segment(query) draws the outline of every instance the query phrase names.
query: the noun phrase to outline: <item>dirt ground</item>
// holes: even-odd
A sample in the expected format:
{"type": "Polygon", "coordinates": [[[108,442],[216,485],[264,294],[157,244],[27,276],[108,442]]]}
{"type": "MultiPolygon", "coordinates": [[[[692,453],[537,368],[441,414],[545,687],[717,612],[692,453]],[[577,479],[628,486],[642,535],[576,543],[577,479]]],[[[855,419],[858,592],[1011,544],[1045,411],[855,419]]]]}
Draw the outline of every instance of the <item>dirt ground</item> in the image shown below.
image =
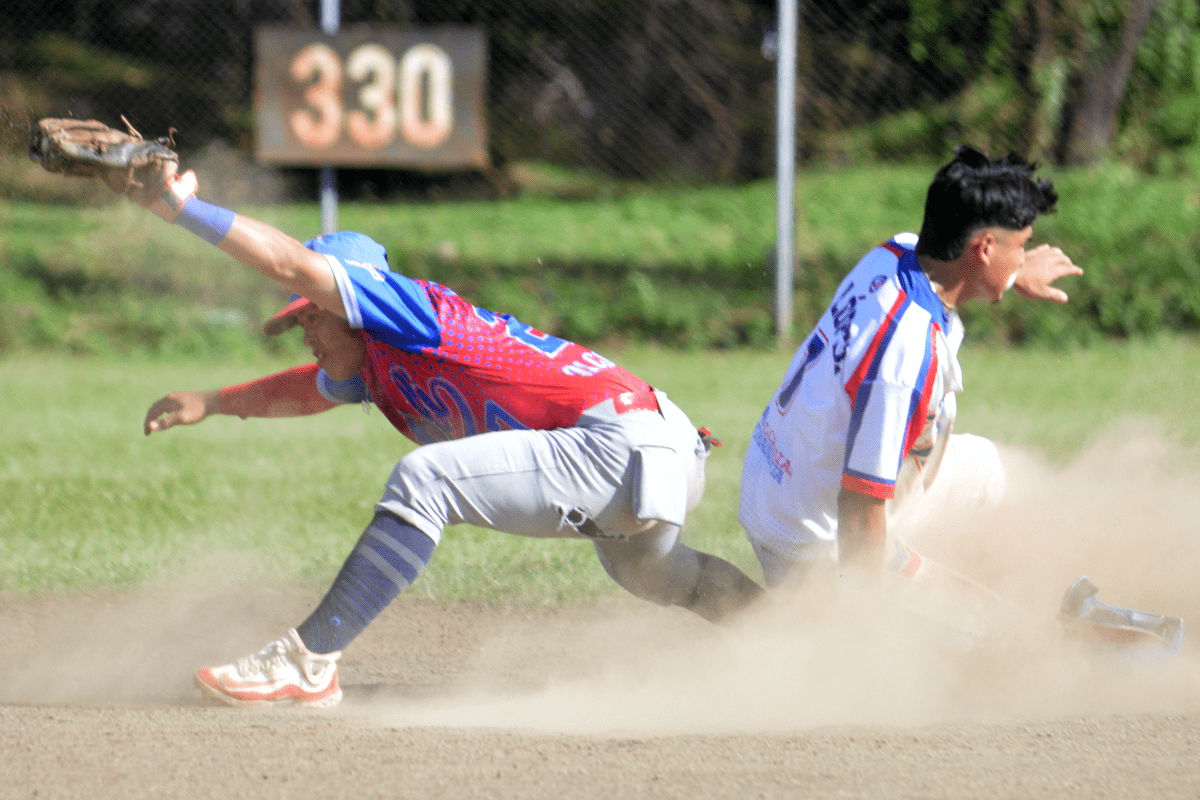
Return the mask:
{"type": "Polygon", "coordinates": [[[835,579],[775,593],[755,611],[721,627],[623,596],[592,606],[536,610],[406,599],[396,602],[347,651],[340,662],[345,701],[333,711],[227,709],[210,704],[191,684],[192,670],[252,652],[307,616],[323,589],[267,588],[230,562],[197,565],[193,576],[112,594],[0,595],[0,798],[342,797],[452,798],[787,798],[1200,798],[1200,647],[1193,636],[1174,659],[1129,656],[1067,644],[1055,615],[1065,586],[1086,572],[1109,602],[1196,620],[1200,615],[1195,576],[1200,553],[1193,512],[1200,480],[1150,439],[1106,441],[1064,471],[1029,463],[1012,470],[1011,505],[985,520],[948,517],[929,524],[920,551],[979,578],[1012,601],[981,637],[973,634],[969,598],[944,596],[926,605],[891,587],[864,590],[835,579]]]}
{"type": "Polygon", "coordinates": [[[427,601],[398,602],[343,656],[344,703],[333,711],[235,710],[211,705],[189,684],[192,667],[256,649],[307,610],[311,592],[279,591],[178,603],[166,587],[129,596],[5,598],[0,630],[7,654],[0,668],[0,798],[393,797],[603,798],[948,797],[1200,797],[1200,698],[1195,670],[1186,664],[1107,671],[1064,651],[1033,666],[1010,653],[970,678],[941,671],[969,667],[972,656],[946,652],[920,657],[890,640],[890,655],[864,647],[800,645],[748,621],[720,630],[676,612],[621,599],[596,607],[530,613],[478,605],[443,606],[427,601]],[[254,606],[259,615],[253,630],[230,630],[224,622],[254,606]],[[183,625],[181,614],[214,612],[183,625]]]}

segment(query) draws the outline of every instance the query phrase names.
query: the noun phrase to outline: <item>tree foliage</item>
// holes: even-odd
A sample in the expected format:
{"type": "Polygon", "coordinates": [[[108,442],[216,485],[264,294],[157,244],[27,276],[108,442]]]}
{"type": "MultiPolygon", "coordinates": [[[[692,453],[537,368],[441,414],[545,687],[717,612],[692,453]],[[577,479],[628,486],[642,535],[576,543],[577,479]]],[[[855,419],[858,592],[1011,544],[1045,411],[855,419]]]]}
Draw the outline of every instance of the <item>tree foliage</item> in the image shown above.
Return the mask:
{"type": "MultiPolygon", "coordinates": [[[[798,147],[802,165],[879,159],[942,158],[959,142],[968,141],[994,152],[1013,150],[1044,160],[1075,164],[1122,158],[1147,169],[1191,171],[1200,159],[1200,0],[826,0],[799,4],[798,147]]],[[[341,0],[343,24],[481,25],[489,38],[488,92],[492,155],[497,164],[534,158],[629,179],[735,183],[773,174],[775,1],[742,0],[341,0]]],[[[254,25],[270,21],[315,26],[320,15],[317,0],[10,0],[0,8],[0,73],[21,74],[80,116],[115,109],[137,116],[147,130],[179,127],[184,148],[218,137],[250,149],[254,25]]]]}

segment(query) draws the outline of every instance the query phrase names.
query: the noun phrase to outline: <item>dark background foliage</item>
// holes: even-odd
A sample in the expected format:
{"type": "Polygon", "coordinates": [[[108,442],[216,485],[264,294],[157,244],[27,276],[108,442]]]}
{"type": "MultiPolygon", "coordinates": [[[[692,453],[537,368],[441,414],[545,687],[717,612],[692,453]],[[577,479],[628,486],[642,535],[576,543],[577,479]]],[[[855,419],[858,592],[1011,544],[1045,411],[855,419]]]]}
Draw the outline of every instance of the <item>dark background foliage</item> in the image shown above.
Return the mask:
{"type": "MultiPolygon", "coordinates": [[[[1092,163],[1116,156],[1149,168],[1179,168],[1178,151],[1193,147],[1200,115],[1196,89],[1197,0],[827,0],[799,4],[798,149],[801,165],[873,159],[940,158],[962,139],[996,152],[1012,150],[1055,163],[1092,163]]],[[[479,25],[486,31],[490,50],[488,92],[491,158],[496,165],[534,158],[636,180],[737,183],[773,174],[775,4],[751,0],[343,0],[342,24],[479,25]]],[[[316,27],[320,4],[310,0],[12,0],[0,7],[0,71],[37,84],[44,101],[78,116],[101,116],[119,107],[148,131],[178,128],[180,147],[195,149],[219,138],[244,153],[251,149],[252,31],[261,22],[316,27]]]]}

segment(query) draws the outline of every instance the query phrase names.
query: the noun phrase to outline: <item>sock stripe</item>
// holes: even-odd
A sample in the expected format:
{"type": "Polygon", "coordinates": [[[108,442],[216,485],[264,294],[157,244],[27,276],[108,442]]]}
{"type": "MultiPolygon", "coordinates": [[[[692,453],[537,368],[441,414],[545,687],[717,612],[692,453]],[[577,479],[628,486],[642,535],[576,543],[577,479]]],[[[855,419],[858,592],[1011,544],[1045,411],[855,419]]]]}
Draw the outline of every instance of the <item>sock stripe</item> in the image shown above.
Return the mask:
{"type": "Polygon", "coordinates": [[[400,549],[412,555],[414,565],[419,562],[421,570],[430,560],[436,545],[432,539],[420,531],[388,513],[379,512],[367,530],[378,540],[385,541],[389,546],[400,549]]]}
{"type": "Polygon", "coordinates": [[[431,538],[416,528],[387,513],[378,512],[344,563],[329,591],[316,610],[296,629],[301,639],[312,652],[326,653],[342,649],[368,625],[398,594],[410,586],[425,568],[435,546],[431,538]]]}
{"type": "Polygon", "coordinates": [[[427,564],[427,560],[423,560],[414,552],[404,545],[380,536],[376,531],[368,530],[370,542],[364,539],[365,549],[376,554],[387,562],[395,570],[402,574],[409,584],[421,573],[427,564]]]}
{"type": "Polygon", "coordinates": [[[372,565],[359,560],[356,566],[361,577],[346,579],[341,586],[331,591],[331,597],[335,598],[334,607],[337,611],[336,615],[342,618],[345,623],[352,615],[356,626],[363,628],[382,611],[398,593],[389,590],[390,586],[372,565]]]}
{"type": "Polygon", "coordinates": [[[403,561],[402,556],[392,551],[370,546],[359,548],[358,554],[372,565],[381,573],[381,577],[389,581],[396,587],[397,591],[402,591],[408,587],[418,574],[407,561],[403,561]],[[412,576],[404,574],[403,567],[407,567],[413,572],[412,576]],[[394,559],[387,557],[390,552],[394,559]]]}

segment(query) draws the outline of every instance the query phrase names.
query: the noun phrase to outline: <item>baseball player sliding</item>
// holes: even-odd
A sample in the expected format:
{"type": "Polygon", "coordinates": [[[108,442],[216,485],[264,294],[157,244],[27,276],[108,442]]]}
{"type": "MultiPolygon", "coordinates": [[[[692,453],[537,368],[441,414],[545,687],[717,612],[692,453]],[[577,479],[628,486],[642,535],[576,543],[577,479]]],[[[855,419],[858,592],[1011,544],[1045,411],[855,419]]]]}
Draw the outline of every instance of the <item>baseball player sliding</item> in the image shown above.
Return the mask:
{"type": "Polygon", "coordinates": [[[938,171],[928,191],[920,236],[900,234],[868,253],[842,281],[826,311],[796,353],[780,385],[757,422],[743,467],[739,518],[761,562],[768,586],[800,578],[826,563],[873,576],[886,572],[975,593],[982,607],[996,598],[977,584],[923,558],[898,536],[924,507],[996,502],[1004,491],[1004,477],[995,445],[982,437],[954,434],[955,394],[963,388],[957,355],[964,331],[956,307],[974,298],[996,302],[1012,287],[1025,297],[1067,302],[1067,295],[1052,285],[1060,278],[1083,273],[1061,250],[1044,245],[1026,250],[1036,216],[1053,210],[1058,198],[1050,181],[1033,179],[1034,166],[1014,155],[995,160],[965,145],[938,171]]]}
{"type": "Polygon", "coordinates": [[[512,317],[473,306],[445,286],[392,273],[383,247],[363,233],[340,232],[303,243],[264,223],[196,199],[195,175],[178,176],[169,161],[136,173],[101,172],[110,187],[296,293],[297,297],[267,323],[268,334],[299,324],[317,363],[217,391],[171,393],[151,406],[144,426],[146,434],[200,421],[214,413],[270,417],[318,413],[341,403],[373,402],[400,432],[422,445],[399,462],[388,479],[373,517],[315,611],[303,622],[255,654],[196,672],[197,685],[214,698],[234,706],[294,702],[322,708],[341,699],[336,662],[341,652],[426,567],[446,527],[465,523],[523,536],[588,538],[610,577],[634,595],[664,605],[679,605],[715,622],[759,597],[761,588],[731,564],[682,544],[681,527],[703,492],[708,441],[666,395],[592,350],[538,331],[512,317]]]}

